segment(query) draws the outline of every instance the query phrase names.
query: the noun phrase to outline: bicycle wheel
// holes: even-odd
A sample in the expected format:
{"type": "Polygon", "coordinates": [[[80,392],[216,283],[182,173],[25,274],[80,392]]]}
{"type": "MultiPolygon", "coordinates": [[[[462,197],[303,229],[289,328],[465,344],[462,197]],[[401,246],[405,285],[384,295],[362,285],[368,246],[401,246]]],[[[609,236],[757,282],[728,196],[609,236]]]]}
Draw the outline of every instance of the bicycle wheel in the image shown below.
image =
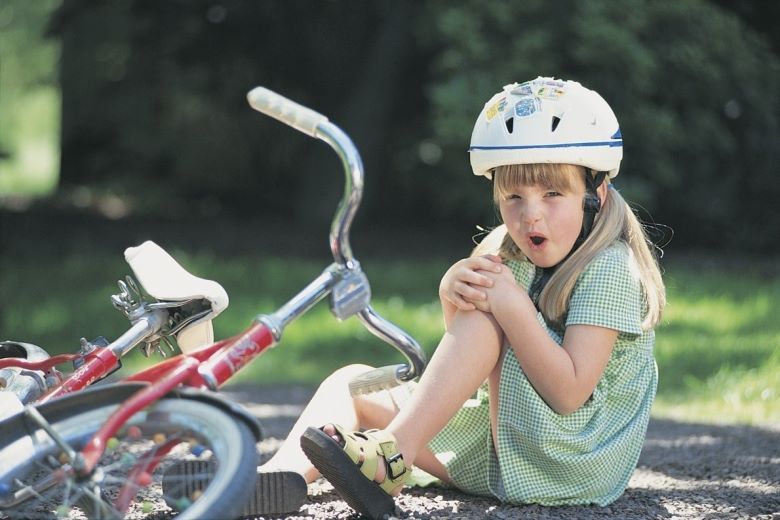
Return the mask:
{"type": "MultiPolygon", "coordinates": [[[[77,477],[60,445],[22,413],[0,423],[0,516],[7,518],[144,518],[153,514],[156,519],[176,515],[182,519],[230,518],[237,516],[254,488],[256,465],[255,438],[245,422],[216,406],[191,399],[167,397],[134,415],[116,436],[108,442],[106,451],[92,474],[86,477],[77,477]],[[207,485],[187,495],[177,488],[175,480],[166,482],[166,495],[162,491],[161,478],[168,466],[183,460],[203,460],[207,485]],[[121,505],[130,502],[126,509],[121,505]]],[[[139,387],[132,385],[130,390],[105,387],[92,389],[58,399],[38,409],[63,440],[76,451],[80,450],[124,399],[139,387]]]]}

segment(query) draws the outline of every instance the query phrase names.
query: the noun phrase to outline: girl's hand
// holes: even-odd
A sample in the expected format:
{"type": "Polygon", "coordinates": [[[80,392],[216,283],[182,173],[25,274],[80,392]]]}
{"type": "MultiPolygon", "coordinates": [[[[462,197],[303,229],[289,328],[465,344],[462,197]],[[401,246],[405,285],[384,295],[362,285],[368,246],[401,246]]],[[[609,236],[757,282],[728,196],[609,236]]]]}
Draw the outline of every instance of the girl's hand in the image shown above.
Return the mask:
{"type": "Polygon", "coordinates": [[[461,310],[469,310],[482,309],[487,299],[487,295],[484,290],[493,286],[493,280],[487,275],[491,273],[495,275],[499,274],[503,266],[500,257],[493,255],[484,255],[464,259],[457,262],[445,273],[440,283],[439,294],[441,301],[450,303],[461,310]]]}
{"type": "Polygon", "coordinates": [[[510,268],[501,264],[498,272],[490,271],[483,271],[482,274],[493,282],[482,291],[485,295],[486,299],[477,303],[477,308],[485,312],[492,312],[498,307],[502,306],[507,301],[517,297],[519,292],[516,280],[510,268]]]}

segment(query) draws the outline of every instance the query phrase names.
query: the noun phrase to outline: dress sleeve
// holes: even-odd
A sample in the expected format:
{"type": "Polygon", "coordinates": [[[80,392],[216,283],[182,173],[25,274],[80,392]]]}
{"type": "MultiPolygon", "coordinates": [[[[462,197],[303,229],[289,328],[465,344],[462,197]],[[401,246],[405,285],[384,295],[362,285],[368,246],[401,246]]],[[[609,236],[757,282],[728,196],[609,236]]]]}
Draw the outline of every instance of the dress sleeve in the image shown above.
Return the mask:
{"type": "Polygon", "coordinates": [[[629,250],[621,243],[606,250],[592,261],[577,280],[570,299],[566,325],[583,324],[605,327],[631,335],[642,335],[642,315],[643,301],[641,285],[636,266],[630,255],[629,250]]]}
{"type": "Polygon", "coordinates": [[[533,264],[528,261],[508,260],[504,263],[509,267],[513,274],[518,285],[527,291],[531,284],[535,275],[535,268],[533,264]]]}

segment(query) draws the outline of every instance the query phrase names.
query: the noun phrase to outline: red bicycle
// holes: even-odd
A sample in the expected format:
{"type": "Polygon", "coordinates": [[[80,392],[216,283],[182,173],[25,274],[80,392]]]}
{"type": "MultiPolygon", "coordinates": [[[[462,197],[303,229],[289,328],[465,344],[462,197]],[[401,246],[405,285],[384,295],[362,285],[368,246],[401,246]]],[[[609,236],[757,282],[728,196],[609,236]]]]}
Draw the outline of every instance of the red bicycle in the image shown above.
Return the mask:
{"type": "Polygon", "coordinates": [[[399,350],[408,363],[379,368],[352,382],[353,394],[369,392],[416,378],[425,369],[425,357],[416,340],[372,310],[370,285],[350,247],[349,230],[363,194],[363,162],[350,138],[325,117],[259,86],[247,94],[250,106],[328,144],[339,154],[346,177],[345,190],[329,232],[334,263],[277,311],[257,317],[248,328],[236,336],[214,343],[211,320],[228,305],[227,294],[216,282],[192,276],[155,243],[147,242],[124,253],[136,277],[119,282],[120,291],[111,301],[131,322],[130,328],[113,342],[83,340],[79,352],[49,357],[43,349],[25,343],[0,342],[0,413],[6,413],[0,424],[0,518],[88,517],[93,518],[142,517],[149,513],[176,510],[182,519],[237,517],[255,484],[257,458],[255,445],[260,437],[259,426],[250,413],[215,393],[233,374],[280,341],[286,326],[329,295],[331,311],[339,321],[355,315],[373,333],[399,350]],[[162,353],[165,346],[179,346],[184,352],[113,384],[89,386],[119,368],[121,358],[137,347],[162,353]],[[181,475],[181,483],[161,480],[166,469],[184,460],[202,460],[207,475],[181,475]],[[72,361],[75,370],[65,375],[55,366],[72,361]],[[192,478],[200,479],[198,486],[192,486],[192,478]]]}

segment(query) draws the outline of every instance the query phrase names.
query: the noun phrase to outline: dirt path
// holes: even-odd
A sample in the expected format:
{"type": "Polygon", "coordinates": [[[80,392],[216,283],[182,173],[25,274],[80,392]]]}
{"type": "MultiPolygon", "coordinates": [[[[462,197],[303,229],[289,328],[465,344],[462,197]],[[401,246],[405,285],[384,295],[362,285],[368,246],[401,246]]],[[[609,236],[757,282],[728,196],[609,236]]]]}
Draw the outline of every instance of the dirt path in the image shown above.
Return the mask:
{"type": "MultiPolygon", "coordinates": [[[[399,517],[421,519],[456,518],[460,519],[483,518],[508,519],[520,518],[553,519],[761,519],[780,520],[780,428],[765,428],[688,424],[665,420],[652,420],[638,466],[625,494],[608,508],[582,507],[548,508],[537,506],[510,506],[441,488],[414,489],[397,501],[399,517]]],[[[262,422],[266,438],[259,446],[264,455],[274,451],[287,433],[312,391],[296,385],[270,388],[235,387],[223,392],[244,405],[262,422]]],[[[285,517],[289,519],[314,519],[357,518],[326,482],[319,481],[309,486],[310,500],[298,513],[285,517]]]]}

